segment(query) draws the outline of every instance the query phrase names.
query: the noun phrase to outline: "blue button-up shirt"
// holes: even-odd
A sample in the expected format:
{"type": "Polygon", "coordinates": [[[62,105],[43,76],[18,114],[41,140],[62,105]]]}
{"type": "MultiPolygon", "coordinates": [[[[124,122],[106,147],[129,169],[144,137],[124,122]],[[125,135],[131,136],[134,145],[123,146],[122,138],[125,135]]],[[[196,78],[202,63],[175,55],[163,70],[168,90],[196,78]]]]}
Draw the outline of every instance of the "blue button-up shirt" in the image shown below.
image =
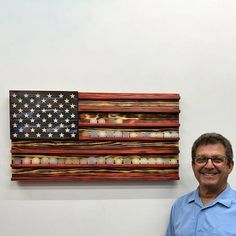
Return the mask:
{"type": "Polygon", "coordinates": [[[236,236],[236,192],[230,186],[226,186],[228,187],[215,199],[206,205],[203,204],[199,196],[199,191],[198,189],[177,199],[172,207],[171,212],[170,221],[167,229],[166,236],[232,236],[236,236]]]}

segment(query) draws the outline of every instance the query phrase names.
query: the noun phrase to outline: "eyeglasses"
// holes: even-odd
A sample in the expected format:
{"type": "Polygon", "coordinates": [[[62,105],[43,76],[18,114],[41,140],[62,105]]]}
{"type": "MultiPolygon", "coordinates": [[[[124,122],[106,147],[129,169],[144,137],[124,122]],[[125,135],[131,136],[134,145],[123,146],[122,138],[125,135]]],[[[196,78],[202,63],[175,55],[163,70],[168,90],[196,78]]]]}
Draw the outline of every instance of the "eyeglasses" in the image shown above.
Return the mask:
{"type": "Polygon", "coordinates": [[[222,156],[218,155],[212,156],[210,157],[202,155],[203,156],[198,156],[194,157],[194,162],[197,164],[201,165],[205,165],[208,161],[210,159],[214,165],[221,165],[225,163],[227,159],[227,157],[226,156],[222,156]]]}

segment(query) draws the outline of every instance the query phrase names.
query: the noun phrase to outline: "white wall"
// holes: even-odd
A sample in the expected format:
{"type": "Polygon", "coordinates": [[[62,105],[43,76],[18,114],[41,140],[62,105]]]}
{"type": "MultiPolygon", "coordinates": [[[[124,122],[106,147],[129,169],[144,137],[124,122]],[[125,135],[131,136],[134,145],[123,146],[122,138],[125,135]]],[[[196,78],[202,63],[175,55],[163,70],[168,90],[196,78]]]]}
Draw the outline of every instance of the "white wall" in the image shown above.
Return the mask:
{"type": "MultiPolygon", "coordinates": [[[[0,71],[1,85],[0,102],[1,106],[0,121],[1,138],[0,145],[1,152],[0,165],[0,236],[78,236],[164,236],[171,204],[177,197],[191,190],[197,186],[191,170],[190,151],[192,143],[202,132],[213,131],[222,133],[236,145],[235,127],[236,115],[235,103],[236,99],[236,31],[235,27],[236,17],[236,0],[178,0],[70,0],[39,1],[33,0],[0,0],[0,71]],[[10,152],[8,94],[9,89],[68,90],[110,92],[176,92],[181,94],[180,135],[180,181],[172,182],[119,182],[22,184],[10,181],[10,152]]],[[[231,186],[235,188],[236,169],[230,177],[231,186]]]]}

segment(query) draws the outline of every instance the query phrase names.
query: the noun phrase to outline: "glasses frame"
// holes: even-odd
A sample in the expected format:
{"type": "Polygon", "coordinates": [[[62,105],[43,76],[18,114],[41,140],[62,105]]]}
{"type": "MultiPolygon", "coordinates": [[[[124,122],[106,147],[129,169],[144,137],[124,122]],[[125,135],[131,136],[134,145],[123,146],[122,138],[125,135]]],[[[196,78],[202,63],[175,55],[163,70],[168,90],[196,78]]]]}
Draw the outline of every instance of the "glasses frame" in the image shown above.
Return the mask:
{"type": "Polygon", "coordinates": [[[221,166],[226,163],[227,160],[228,162],[228,157],[226,156],[219,155],[215,155],[208,157],[209,156],[200,155],[202,156],[197,156],[193,158],[195,164],[204,166],[208,163],[209,159],[210,159],[213,165],[216,166],[221,166]],[[200,161],[200,163],[196,162],[196,159],[200,159],[201,157],[203,161],[205,157],[205,161],[201,163],[200,161]],[[219,158],[225,159],[221,162],[218,162],[218,163],[214,161],[218,158],[221,159],[219,158]]]}

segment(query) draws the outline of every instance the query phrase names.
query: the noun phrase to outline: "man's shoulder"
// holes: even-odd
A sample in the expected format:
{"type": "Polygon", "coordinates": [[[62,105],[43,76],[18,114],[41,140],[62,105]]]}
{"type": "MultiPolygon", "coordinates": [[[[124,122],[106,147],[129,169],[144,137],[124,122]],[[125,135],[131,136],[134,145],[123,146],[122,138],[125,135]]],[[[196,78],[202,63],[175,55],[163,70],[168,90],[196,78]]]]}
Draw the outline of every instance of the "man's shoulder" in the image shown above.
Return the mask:
{"type": "Polygon", "coordinates": [[[193,191],[181,196],[175,200],[174,204],[172,206],[171,210],[173,215],[177,216],[176,217],[180,215],[183,211],[187,209],[186,207],[193,202],[194,202],[196,192],[195,194],[196,189],[195,191],[193,191]]]}
{"type": "Polygon", "coordinates": [[[233,200],[234,199],[236,202],[236,190],[232,188],[231,188],[229,185],[227,189],[228,191],[228,195],[229,193],[233,200]]]}
{"type": "Polygon", "coordinates": [[[193,190],[195,191],[192,191],[188,193],[183,195],[178,198],[177,199],[174,204],[174,205],[178,205],[187,204],[192,201],[194,201],[195,195],[197,190],[193,190]]]}

